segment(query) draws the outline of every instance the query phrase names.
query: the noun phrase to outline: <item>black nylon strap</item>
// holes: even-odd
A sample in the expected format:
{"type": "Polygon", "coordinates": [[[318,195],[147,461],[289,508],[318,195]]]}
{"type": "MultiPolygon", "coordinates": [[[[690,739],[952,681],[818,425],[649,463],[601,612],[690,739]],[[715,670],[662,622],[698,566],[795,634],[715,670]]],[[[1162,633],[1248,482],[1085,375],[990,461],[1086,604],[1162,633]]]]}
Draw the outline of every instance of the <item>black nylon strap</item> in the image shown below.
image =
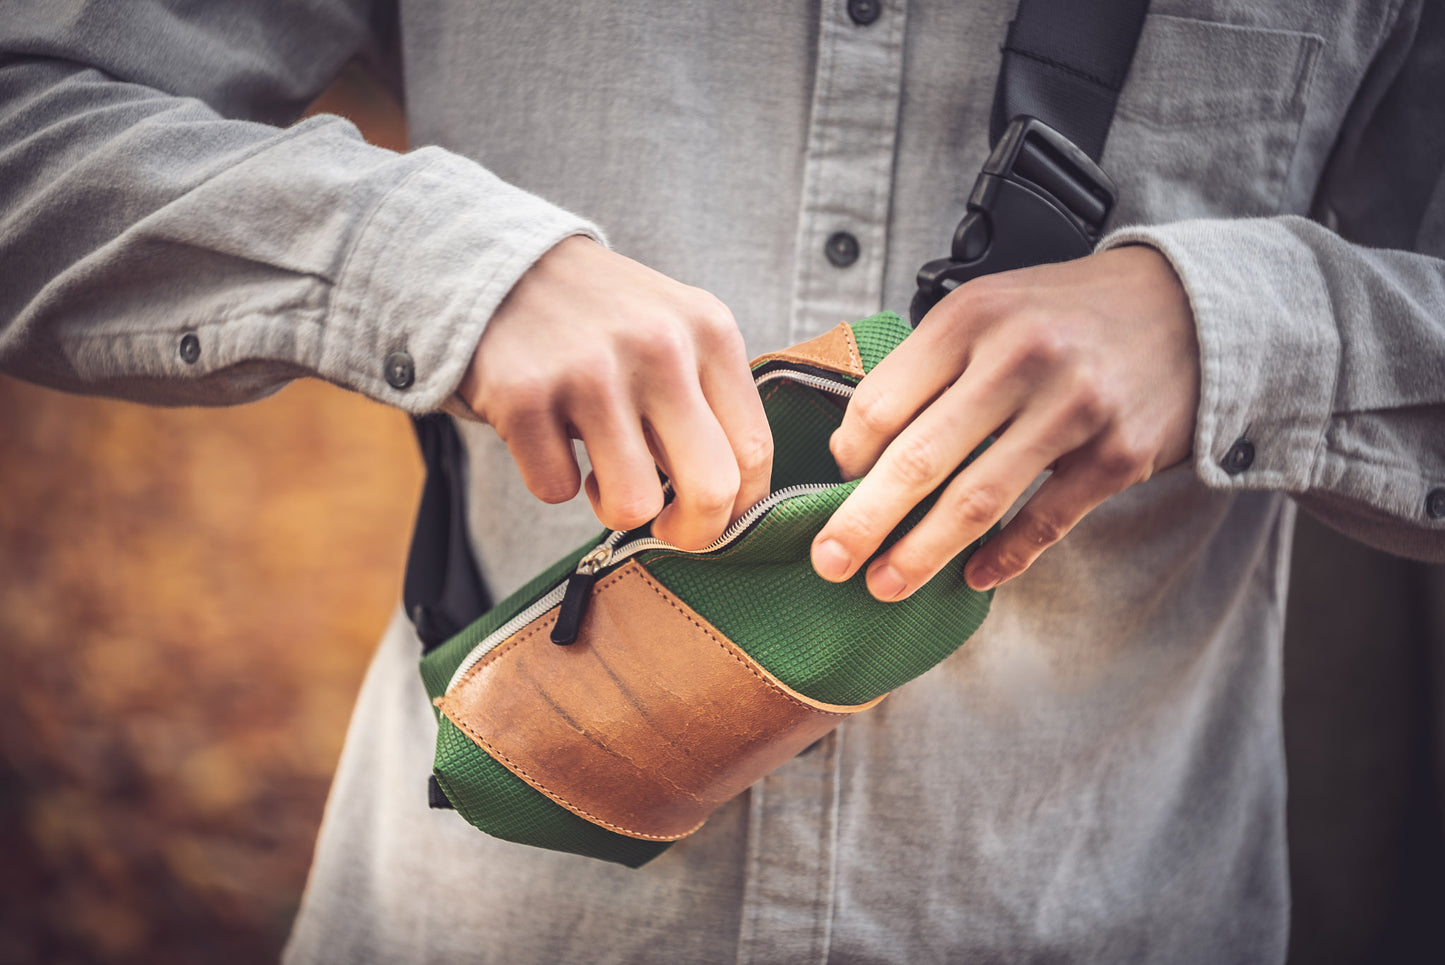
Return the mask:
{"type": "Polygon", "coordinates": [[[991,119],[991,142],[996,143],[1011,120],[1020,115],[1035,116],[1064,135],[1097,162],[1101,158],[1119,94],[1129,69],[1148,8],[1148,0],[1021,0],[1006,37],[991,119]]]}
{"type": "Polygon", "coordinates": [[[429,776],[427,785],[428,791],[428,804],[431,809],[454,810],[455,806],[450,801],[441,787],[435,774],[429,776]]]}
{"type": "Polygon", "coordinates": [[[403,600],[406,613],[412,621],[426,652],[445,641],[484,613],[492,603],[472,553],[466,529],[466,451],[452,418],[437,412],[413,419],[426,467],[426,476],[404,577],[403,600]]]}

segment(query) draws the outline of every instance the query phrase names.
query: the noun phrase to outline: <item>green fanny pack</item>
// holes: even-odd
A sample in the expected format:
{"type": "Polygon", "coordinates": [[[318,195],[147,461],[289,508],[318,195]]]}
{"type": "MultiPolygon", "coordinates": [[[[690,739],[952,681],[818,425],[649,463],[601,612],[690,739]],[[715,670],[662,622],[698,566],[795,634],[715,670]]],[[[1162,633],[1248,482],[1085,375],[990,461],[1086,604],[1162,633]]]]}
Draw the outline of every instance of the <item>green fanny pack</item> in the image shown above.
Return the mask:
{"type": "MultiPolygon", "coordinates": [[[[905,601],[881,604],[866,589],[863,570],[843,584],[829,584],[812,572],[810,541],[856,485],[842,480],[827,446],[857,382],[909,334],[909,325],[893,313],[879,314],[752,363],[774,439],[772,493],[702,551],[684,551],[651,536],[648,527],[604,534],[567,556],[421,660],[421,673],[438,715],[435,780],[451,805],[475,827],[502,839],[639,866],[700,827],[710,813],[849,718],[939,662],[965,642],[987,614],[991,595],[966,586],[961,565],[973,546],[905,601]]],[[[930,498],[898,526],[885,547],[913,525],[933,502],[930,498]]]]}

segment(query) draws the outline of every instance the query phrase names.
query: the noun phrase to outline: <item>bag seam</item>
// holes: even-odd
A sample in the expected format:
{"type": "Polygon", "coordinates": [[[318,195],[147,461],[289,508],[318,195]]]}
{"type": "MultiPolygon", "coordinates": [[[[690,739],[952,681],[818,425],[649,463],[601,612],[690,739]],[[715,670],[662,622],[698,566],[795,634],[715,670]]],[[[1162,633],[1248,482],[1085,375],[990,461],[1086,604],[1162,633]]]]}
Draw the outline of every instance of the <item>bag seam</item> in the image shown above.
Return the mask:
{"type": "MultiPolygon", "coordinates": [[[[569,811],[595,824],[631,837],[659,841],[674,841],[692,834],[706,823],[707,818],[685,831],[675,835],[659,835],[635,830],[610,822],[571,802],[536,778],[513,759],[498,749],[467,722],[449,712],[447,697],[443,696],[435,701],[449,719],[485,751],[526,782],[569,811]]],[[[593,590],[594,595],[599,595],[619,583],[633,570],[650,589],[768,688],[795,706],[811,713],[842,720],[853,716],[857,711],[830,711],[813,706],[762,674],[734,649],[729,647],[718,635],[678,606],[660,584],[653,580],[640,564],[630,564],[600,583],[593,590]]],[[[459,687],[488,665],[497,663],[523,643],[535,637],[543,628],[543,616],[526,630],[517,634],[482,661],[464,677],[459,687]]],[[[695,795],[679,787],[685,793],[697,799],[695,795]]]]}

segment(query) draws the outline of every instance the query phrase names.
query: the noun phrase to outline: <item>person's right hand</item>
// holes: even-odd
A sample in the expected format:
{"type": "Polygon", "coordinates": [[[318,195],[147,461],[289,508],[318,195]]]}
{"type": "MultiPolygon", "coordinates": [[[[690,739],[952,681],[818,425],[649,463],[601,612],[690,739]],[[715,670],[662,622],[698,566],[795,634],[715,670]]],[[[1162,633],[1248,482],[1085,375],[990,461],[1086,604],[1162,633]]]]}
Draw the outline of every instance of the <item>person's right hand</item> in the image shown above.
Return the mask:
{"type": "Polygon", "coordinates": [[[577,494],[580,476],[570,439],[582,439],[592,464],[585,488],[599,521],[611,529],[631,529],[656,517],[653,534],[686,549],[700,549],[721,534],[730,522],[770,491],[772,437],[749,370],[743,339],[729,310],[714,296],[675,281],[580,235],[560,242],[523,275],[489,321],[459,390],[463,399],[507,444],[529,490],[546,503],[562,503],[577,494]],[[671,479],[676,495],[666,508],[654,461],[671,479]]]}

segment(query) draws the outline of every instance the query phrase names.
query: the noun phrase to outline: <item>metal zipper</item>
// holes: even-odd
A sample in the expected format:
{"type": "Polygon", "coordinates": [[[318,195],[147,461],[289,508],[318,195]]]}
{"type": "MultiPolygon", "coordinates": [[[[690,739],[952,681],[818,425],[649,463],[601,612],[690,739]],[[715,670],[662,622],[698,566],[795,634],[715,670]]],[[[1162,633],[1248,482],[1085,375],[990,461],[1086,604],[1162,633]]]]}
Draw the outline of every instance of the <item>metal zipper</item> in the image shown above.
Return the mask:
{"type": "Polygon", "coordinates": [[[775,368],[755,378],[755,385],[760,388],[771,381],[784,379],[849,399],[855,391],[855,385],[831,379],[815,374],[782,368],[775,368]]]}
{"type": "Polygon", "coordinates": [[[776,491],[754,505],[731,525],[718,539],[699,550],[682,550],[664,540],[654,537],[640,537],[623,545],[612,548],[606,557],[600,561],[599,567],[614,567],[637,553],[652,549],[670,549],[695,555],[709,554],[725,548],[746,532],[760,517],[781,502],[799,495],[823,491],[833,487],[832,483],[800,484],[776,491]]]}
{"type": "Polygon", "coordinates": [[[444,693],[449,694],[465,674],[492,649],[561,602],[567,584],[564,580],[546,594],[484,639],[471,650],[458,667],[449,681],[444,693]]]}
{"type": "MultiPolygon", "coordinates": [[[[559,607],[558,619],[551,634],[553,644],[568,645],[575,642],[592,588],[605,570],[613,569],[638,553],[653,549],[667,549],[691,555],[705,555],[722,550],[746,533],[762,516],[787,499],[832,488],[830,483],[794,485],[777,491],[755,504],[709,545],[698,550],[684,550],[656,537],[640,537],[619,546],[627,531],[612,531],[595,547],[580,559],[573,573],[530,606],[479,642],[458,666],[446,688],[448,694],[475,664],[499,644],[554,607],[559,607]]],[[[853,385],[810,373],[775,369],[755,378],[758,387],[772,381],[784,379],[847,398],[853,394],[853,385]]]]}

